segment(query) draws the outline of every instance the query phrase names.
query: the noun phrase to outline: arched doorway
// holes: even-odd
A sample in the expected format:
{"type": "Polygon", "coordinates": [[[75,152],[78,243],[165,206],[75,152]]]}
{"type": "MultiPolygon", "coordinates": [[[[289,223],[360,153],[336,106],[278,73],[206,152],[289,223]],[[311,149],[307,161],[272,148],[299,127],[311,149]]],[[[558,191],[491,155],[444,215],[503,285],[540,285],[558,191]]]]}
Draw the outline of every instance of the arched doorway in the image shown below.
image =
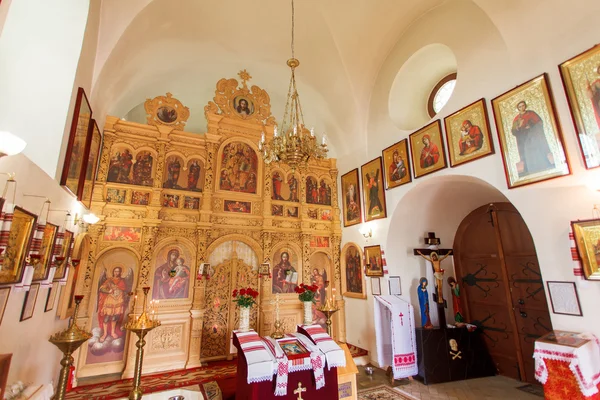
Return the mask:
{"type": "Polygon", "coordinates": [[[522,217],[512,204],[505,202],[485,204],[476,209],[464,218],[456,232],[453,249],[456,276],[463,289],[461,293],[466,315],[466,320],[476,325],[482,330],[485,341],[499,374],[530,382],[535,382],[533,352],[535,339],[546,333],[552,329],[543,283],[533,239],[522,217]]]}

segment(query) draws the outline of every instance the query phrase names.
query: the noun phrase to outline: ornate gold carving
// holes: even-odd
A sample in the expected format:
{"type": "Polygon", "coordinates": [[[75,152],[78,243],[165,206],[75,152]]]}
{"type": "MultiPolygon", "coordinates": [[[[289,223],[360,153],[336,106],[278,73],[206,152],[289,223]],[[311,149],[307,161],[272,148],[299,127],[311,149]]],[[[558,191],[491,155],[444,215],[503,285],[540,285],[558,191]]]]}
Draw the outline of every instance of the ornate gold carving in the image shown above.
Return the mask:
{"type": "Polygon", "coordinates": [[[144,226],[142,230],[143,232],[143,245],[142,260],[139,279],[138,282],[138,287],[149,286],[149,277],[151,268],[151,264],[158,228],[153,226],[144,226]]]}
{"type": "Polygon", "coordinates": [[[166,96],[158,96],[152,99],[147,99],[144,105],[147,115],[147,124],[156,126],[163,125],[183,130],[186,122],[190,114],[189,108],[184,106],[178,99],[172,97],[172,93],[167,93],[166,96]]]}
{"type": "Polygon", "coordinates": [[[130,219],[141,219],[146,218],[146,211],[142,210],[120,209],[122,208],[105,207],[104,212],[104,216],[107,218],[130,219]]]}
{"type": "Polygon", "coordinates": [[[175,238],[179,237],[187,239],[191,242],[195,244],[197,240],[195,228],[189,228],[166,226],[162,226],[158,231],[156,243],[157,243],[167,238],[175,238]]]}
{"type": "Polygon", "coordinates": [[[111,151],[115,138],[114,134],[110,134],[105,132],[103,140],[103,145],[101,153],[100,159],[97,176],[97,182],[106,182],[107,175],[110,162],[111,151]]]}
{"type": "Polygon", "coordinates": [[[302,223],[298,222],[294,222],[286,220],[275,220],[277,221],[273,221],[272,226],[276,228],[291,229],[300,229],[302,223]]]}
{"type": "Polygon", "coordinates": [[[153,351],[167,351],[181,348],[183,341],[182,337],[183,331],[183,325],[161,325],[151,333],[150,350],[153,351]]]}
{"type": "Polygon", "coordinates": [[[209,102],[205,109],[205,114],[207,118],[209,114],[220,114],[231,118],[248,121],[259,124],[271,125],[275,125],[275,119],[271,114],[270,97],[266,91],[255,85],[249,90],[246,82],[252,78],[244,69],[238,74],[242,80],[242,86],[238,88],[238,81],[235,79],[222,79],[217,82],[215,94],[214,102],[209,102]],[[246,102],[246,108],[241,103],[244,99],[246,102]]]}

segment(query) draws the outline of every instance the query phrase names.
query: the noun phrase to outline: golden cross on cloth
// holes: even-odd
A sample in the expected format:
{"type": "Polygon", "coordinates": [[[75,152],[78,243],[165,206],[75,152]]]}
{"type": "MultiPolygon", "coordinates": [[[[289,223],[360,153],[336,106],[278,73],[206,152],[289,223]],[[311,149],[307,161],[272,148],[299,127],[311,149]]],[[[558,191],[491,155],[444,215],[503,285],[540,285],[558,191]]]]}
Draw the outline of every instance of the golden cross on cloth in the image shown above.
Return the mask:
{"type": "Polygon", "coordinates": [[[301,382],[299,382],[298,385],[298,387],[293,393],[298,395],[297,400],[303,400],[302,395],[302,393],[307,391],[307,388],[303,388],[301,382]]]}

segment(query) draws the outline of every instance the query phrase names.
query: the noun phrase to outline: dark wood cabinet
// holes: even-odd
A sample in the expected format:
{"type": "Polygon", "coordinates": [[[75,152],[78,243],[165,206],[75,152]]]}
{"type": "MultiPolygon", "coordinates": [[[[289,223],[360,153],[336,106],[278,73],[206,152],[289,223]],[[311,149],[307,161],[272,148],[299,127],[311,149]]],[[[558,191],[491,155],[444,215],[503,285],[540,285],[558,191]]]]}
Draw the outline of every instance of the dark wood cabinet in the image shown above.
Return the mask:
{"type": "Polygon", "coordinates": [[[419,370],[417,379],[423,380],[424,385],[496,375],[496,371],[479,331],[470,332],[465,328],[443,329],[430,329],[416,328],[417,356],[419,370]],[[452,350],[451,340],[456,341],[457,351],[452,350]]]}

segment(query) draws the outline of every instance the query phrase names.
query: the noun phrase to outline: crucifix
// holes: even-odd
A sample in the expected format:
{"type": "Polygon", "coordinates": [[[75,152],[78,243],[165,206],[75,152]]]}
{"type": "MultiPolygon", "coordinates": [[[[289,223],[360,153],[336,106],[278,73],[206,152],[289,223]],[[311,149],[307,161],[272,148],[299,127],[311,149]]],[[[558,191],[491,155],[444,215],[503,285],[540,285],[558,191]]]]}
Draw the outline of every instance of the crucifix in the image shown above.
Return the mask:
{"type": "Polygon", "coordinates": [[[307,391],[307,388],[303,388],[301,382],[298,382],[298,388],[294,390],[294,392],[293,393],[298,395],[297,400],[303,400],[302,395],[302,393],[307,391]]]}
{"type": "Polygon", "coordinates": [[[283,323],[280,321],[279,316],[280,316],[279,311],[279,306],[281,299],[280,301],[279,293],[275,293],[275,300],[271,300],[270,303],[275,305],[275,320],[273,325],[275,330],[274,331],[270,336],[274,339],[284,338],[284,334],[281,330],[282,326],[283,328],[283,323]]]}
{"type": "Polygon", "coordinates": [[[451,255],[453,249],[439,249],[438,246],[441,242],[439,238],[435,237],[435,232],[428,232],[428,236],[424,238],[425,243],[429,247],[425,249],[414,249],[414,255],[418,255],[431,263],[436,283],[436,289],[433,294],[433,298],[437,306],[440,328],[446,328],[446,321],[444,308],[446,307],[446,303],[443,297],[443,279],[444,269],[441,268],[441,261],[451,255]]]}

